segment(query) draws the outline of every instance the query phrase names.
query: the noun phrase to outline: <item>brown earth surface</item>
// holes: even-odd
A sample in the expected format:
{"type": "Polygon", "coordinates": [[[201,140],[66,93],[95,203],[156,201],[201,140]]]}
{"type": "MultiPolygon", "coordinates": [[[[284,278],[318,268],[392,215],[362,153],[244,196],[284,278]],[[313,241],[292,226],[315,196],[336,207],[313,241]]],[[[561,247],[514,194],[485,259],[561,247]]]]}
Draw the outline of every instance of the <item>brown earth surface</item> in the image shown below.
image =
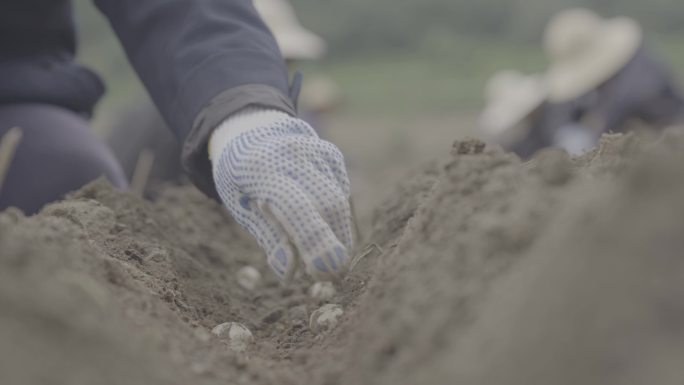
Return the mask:
{"type": "Polygon", "coordinates": [[[391,384],[547,385],[552,384],[681,384],[684,377],[684,156],[684,139],[674,131],[655,144],[632,136],[606,135],[597,149],[573,160],[560,150],[547,149],[528,162],[474,140],[456,142],[451,153],[392,187],[375,212],[367,241],[381,244],[384,254],[363,259],[329,301],[314,300],[306,293],[312,282],[302,277],[285,289],[270,274],[259,249],[219,206],[190,187],[169,187],[152,203],[115,190],[97,181],[29,218],[12,209],[0,214],[0,384],[308,384],[312,385],[391,384]],[[256,341],[245,353],[235,353],[209,332],[215,325],[231,321],[241,322],[253,332],[256,341]],[[341,304],[346,312],[334,330],[314,335],[307,326],[310,313],[326,302],[341,304]],[[259,269],[265,279],[252,292],[236,284],[237,269],[249,265],[259,269]]]}

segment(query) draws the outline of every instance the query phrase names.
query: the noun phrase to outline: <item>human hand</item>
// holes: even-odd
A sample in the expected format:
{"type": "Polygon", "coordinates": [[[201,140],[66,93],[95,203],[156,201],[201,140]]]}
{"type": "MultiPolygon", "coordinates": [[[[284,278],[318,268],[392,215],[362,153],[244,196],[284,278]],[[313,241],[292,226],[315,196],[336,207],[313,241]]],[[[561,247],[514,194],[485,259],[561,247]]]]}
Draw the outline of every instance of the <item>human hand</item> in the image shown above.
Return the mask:
{"type": "Polygon", "coordinates": [[[220,198],[236,220],[253,235],[267,255],[268,263],[278,277],[286,283],[291,280],[297,268],[299,259],[313,278],[320,281],[338,280],[345,272],[351,260],[349,254],[353,246],[350,203],[350,186],[343,157],[335,145],[320,139],[310,125],[303,121],[278,111],[250,108],[239,112],[222,123],[211,136],[210,149],[214,179],[220,198]]]}

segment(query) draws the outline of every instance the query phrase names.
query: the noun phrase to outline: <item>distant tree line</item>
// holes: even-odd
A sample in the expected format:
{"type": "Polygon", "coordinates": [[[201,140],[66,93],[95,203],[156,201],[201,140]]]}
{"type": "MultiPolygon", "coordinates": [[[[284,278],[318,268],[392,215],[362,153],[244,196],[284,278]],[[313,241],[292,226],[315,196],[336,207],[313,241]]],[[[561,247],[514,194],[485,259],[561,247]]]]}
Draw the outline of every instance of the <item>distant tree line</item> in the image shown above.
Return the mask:
{"type": "Polygon", "coordinates": [[[328,40],[334,54],[344,54],[419,48],[428,40],[446,36],[461,36],[479,38],[507,39],[520,42],[539,42],[546,23],[555,12],[569,7],[586,6],[605,16],[627,15],[638,19],[650,33],[684,36],[684,0],[343,0],[292,0],[303,22],[328,40]]]}
{"type": "MultiPolygon", "coordinates": [[[[453,44],[456,38],[481,39],[493,39],[505,41],[539,43],[546,23],[553,14],[562,9],[580,6],[591,8],[605,16],[627,15],[635,18],[641,22],[648,33],[670,36],[684,36],[684,0],[342,0],[290,0],[305,25],[323,36],[329,43],[332,56],[417,49],[426,46],[453,44]]],[[[80,29],[89,33],[80,35],[82,44],[99,46],[104,41],[110,44],[114,41],[111,31],[89,2],[76,1],[80,29]]]]}

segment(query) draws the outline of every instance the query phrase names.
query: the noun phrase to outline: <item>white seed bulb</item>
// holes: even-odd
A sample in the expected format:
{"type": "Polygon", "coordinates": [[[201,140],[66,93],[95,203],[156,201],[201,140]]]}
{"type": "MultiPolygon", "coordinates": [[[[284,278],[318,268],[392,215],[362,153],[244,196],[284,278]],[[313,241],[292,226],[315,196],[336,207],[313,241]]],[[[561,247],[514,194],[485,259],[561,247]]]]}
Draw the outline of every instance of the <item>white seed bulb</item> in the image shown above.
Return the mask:
{"type": "Polygon", "coordinates": [[[332,298],[336,294],[336,290],[332,282],[317,282],[309,288],[309,295],[314,298],[322,300],[327,300],[332,298]]]}
{"type": "Polygon", "coordinates": [[[246,266],[237,271],[236,277],[238,284],[245,289],[251,291],[255,290],[260,283],[261,279],[261,275],[259,271],[255,268],[251,266],[246,266]]]}
{"type": "Polygon", "coordinates": [[[212,329],[212,333],[219,337],[221,340],[226,340],[230,349],[238,353],[243,352],[253,343],[254,339],[253,335],[247,327],[240,323],[234,322],[228,322],[218,325],[212,329]]]}
{"type": "Polygon", "coordinates": [[[309,324],[310,330],[315,333],[319,333],[333,329],[338,323],[340,318],[344,313],[343,309],[341,306],[334,304],[326,304],[312,313],[310,317],[309,324]]]}

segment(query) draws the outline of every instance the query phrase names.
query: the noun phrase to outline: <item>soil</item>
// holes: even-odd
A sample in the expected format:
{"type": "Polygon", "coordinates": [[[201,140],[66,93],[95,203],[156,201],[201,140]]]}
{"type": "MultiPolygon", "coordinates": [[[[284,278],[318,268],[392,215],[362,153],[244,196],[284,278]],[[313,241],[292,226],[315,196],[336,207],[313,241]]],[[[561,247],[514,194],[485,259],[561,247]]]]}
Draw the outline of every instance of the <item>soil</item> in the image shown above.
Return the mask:
{"type": "Polygon", "coordinates": [[[304,276],[283,288],[269,272],[259,248],[218,205],[190,187],[169,186],[152,202],[113,190],[106,182],[97,181],[28,218],[12,208],[0,216],[0,384],[351,384],[527,384],[681,384],[684,373],[684,257],[684,137],[673,130],[655,144],[630,135],[606,135],[596,150],[574,159],[558,149],[544,150],[528,162],[474,140],[457,142],[444,160],[432,162],[403,180],[374,212],[372,230],[366,242],[377,242],[385,252],[363,259],[328,301],[312,299],[307,292],[312,282],[304,276]],[[256,341],[245,353],[236,353],[209,331],[223,322],[241,322],[253,332],[256,341]],[[315,335],[308,328],[309,314],[325,303],[339,303],[345,310],[339,325],[330,331],[315,335]],[[259,270],[264,278],[255,290],[242,289],[234,277],[247,264],[259,270]]]}

